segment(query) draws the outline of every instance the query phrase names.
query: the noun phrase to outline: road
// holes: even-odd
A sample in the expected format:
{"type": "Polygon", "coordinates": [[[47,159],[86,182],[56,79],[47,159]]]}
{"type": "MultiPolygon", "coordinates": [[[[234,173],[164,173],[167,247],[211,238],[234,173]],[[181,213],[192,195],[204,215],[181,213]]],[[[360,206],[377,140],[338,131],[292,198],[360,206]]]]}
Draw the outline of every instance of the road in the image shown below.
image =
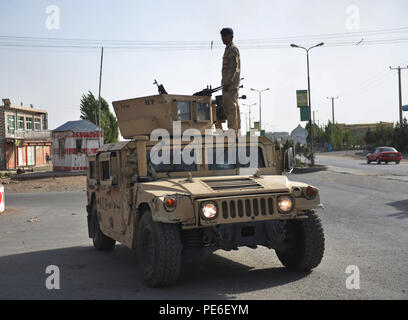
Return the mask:
{"type": "Polygon", "coordinates": [[[8,212],[0,216],[0,299],[216,299],[408,299],[408,247],[408,205],[407,182],[389,179],[379,176],[363,176],[332,171],[323,171],[312,173],[291,175],[290,180],[305,182],[319,187],[325,210],[320,212],[326,236],[326,250],[322,263],[311,273],[289,273],[281,265],[273,251],[260,247],[255,250],[243,248],[235,252],[218,251],[213,255],[183,267],[182,274],[177,285],[168,288],[152,289],[144,285],[138,273],[138,264],[134,253],[119,244],[111,253],[96,252],[87,236],[85,205],[86,198],[83,192],[60,193],[6,194],[8,212]],[[61,279],[59,290],[48,290],[45,286],[46,276],[45,270],[48,265],[59,266],[61,279]],[[360,273],[360,289],[352,290],[346,288],[346,268],[350,265],[358,266],[360,273]]]}
{"type": "Polygon", "coordinates": [[[316,163],[325,165],[329,167],[329,170],[341,173],[351,173],[362,176],[380,176],[384,178],[396,180],[408,181],[408,161],[404,159],[397,166],[394,162],[387,164],[383,163],[378,166],[375,162],[368,164],[363,156],[361,159],[355,159],[347,157],[332,155],[329,153],[324,153],[322,154],[317,154],[316,159],[316,163]]]}

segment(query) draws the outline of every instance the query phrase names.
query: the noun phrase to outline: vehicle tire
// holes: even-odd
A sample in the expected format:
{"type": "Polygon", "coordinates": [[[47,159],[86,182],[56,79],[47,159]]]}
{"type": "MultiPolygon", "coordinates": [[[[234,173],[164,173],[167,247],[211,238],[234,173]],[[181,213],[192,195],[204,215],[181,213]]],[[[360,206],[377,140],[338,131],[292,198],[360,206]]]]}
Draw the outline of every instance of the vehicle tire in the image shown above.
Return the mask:
{"type": "Polygon", "coordinates": [[[96,204],[95,203],[92,205],[91,220],[93,231],[92,241],[93,239],[93,244],[96,249],[100,251],[111,251],[114,249],[115,243],[116,241],[102,233],[101,229],[100,229],[98,213],[96,208],[96,204]]]}
{"type": "Polygon", "coordinates": [[[153,221],[150,211],[146,211],[143,215],[138,225],[137,244],[137,254],[144,280],[150,287],[160,287],[174,284],[177,280],[181,269],[182,253],[182,245],[179,225],[172,224],[166,224],[153,221]]]}
{"type": "Polygon", "coordinates": [[[398,161],[396,161],[397,166],[400,162],[399,159],[398,161]]]}
{"type": "Polygon", "coordinates": [[[381,164],[381,162],[379,158],[376,158],[376,162],[377,164],[381,164]]]}
{"type": "Polygon", "coordinates": [[[281,262],[288,270],[295,271],[309,271],[319,265],[323,257],[325,246],[324,232],[319,216],[313,211],[308,211],[308,219],[290,220],[287,221],[287,233],[285,242],[291,247],[283,252],[276,250],[276,254],[281,262]]]}
{"type": "Polygon", "coordinates": [[[371,162],[367,157],[367,164],[370,164],[371,162]]]}

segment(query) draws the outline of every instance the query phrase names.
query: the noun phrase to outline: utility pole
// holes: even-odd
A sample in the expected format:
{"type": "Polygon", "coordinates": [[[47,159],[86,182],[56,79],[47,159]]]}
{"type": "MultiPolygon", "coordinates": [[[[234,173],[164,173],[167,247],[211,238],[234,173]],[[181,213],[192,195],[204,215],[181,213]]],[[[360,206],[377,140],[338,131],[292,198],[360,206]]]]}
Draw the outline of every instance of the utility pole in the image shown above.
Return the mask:
{"type": "Polygon", "coordinates": [[[408,69],[408,65],[407,67],[403,67],[397,66],[399,67],[395,68],[390,67],[390,70],[398,70],[399,91],[399,122],[401,125],[403,121],[402,104],[402,94],[401,77],[401,70],[406,69],[408,69]]]}
{"type": "Polygon", "coordinates": [[[262,92],[270,90],[270,88],[267,88],[263,90],[259,90],[251,88],[251,89],[249,90],[258,92],[259,96],[259,131],[261,135],[262,126],[262,122],[261,109],[261,94],[262,92]]]}
{"type": "Polygon", "coordinates": [[[331,99],[332,101],[332,122],[333,126],[335,124],[334,109],[334,100],[339,98],[338,96],[336,97],[327,97],[327,99],[331,99]]]}
{"type": "Polygon", "coordinates": [[[99,85],[98,104],[99,109],[98,113],[98,117],[99,135],[99,147],[103,146],[102,145],[102,139],[101,134],[102,130],[101,125],[101,86],[102,74],[103,56],[103,46],[101,49],[101,53],[100,70],[99,85]]]}
{"type": "Polygon", "coordinates": [[[311,165],[313,168],[314,164],[313,141],[313,135],[312,118],[311,107],[312,109],[311,102],[311,91],[310,80],[309,59],[309,51],[313,48],[319,47],[324,45],[324,41],[318,44],[309,48],[305,48],[294,44],[289,45],[294,48],[298,48],[302,49],[306,51],[307,61],[307,70],[308,90],[308,95],[309,115],[309,129],[310,143],[311,161],[311,165]]]}
{"type": "Polygon", "coordinates": [[[316,110],[314,110],[313,113],[313,124],[315,125],[316,124],[315,117],[315,112],[319,112],[316,110]]]}
{"type": "Polygon", "coordinates": [[[248,129],[247,131],[250,131],[251,129],[251,107],[256,105],[256,103],[254,103],[250,105],[248,104],[243,104],[243,105],[248,107],[249,113],[248,129]]]}

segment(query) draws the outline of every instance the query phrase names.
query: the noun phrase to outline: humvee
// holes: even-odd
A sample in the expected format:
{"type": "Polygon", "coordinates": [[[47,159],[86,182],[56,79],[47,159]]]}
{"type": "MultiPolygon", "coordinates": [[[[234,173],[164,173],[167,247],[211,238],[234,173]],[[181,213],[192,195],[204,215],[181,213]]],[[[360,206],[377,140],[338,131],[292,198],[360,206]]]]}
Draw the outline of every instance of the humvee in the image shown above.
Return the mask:
{"type": "MultiPolygon", "coordinates": [[[[284,266],[293,271],[309,271],[320,264],[324,251],[324,235],[321,222],[314,209],[322,208],[318,188],[299,182],[289,181],[284,173],[292,168],[289,161],[282,161],[286,156],[290,159],[290,153],[284,153],[279,145],[275,145],[267,137],[259,136],[255,150],[258,158],[255,166],[251,167],[228,161],[198,161],[191,163],[174,161],[173,151],[177,148],[183,151],[192,141],[175,137],[174,121],[179,121],[181,132],[192,127],[202,136],[218,121],[223,121],[221,108],[208,96],[197,96],[160,94],[151,96],[112,102],[121,134],[127,140],[103,145],[94,156],[89,156],[87,180],[87,219],[89,236],[97,250],[110,251],[119,242],[136,251],[144,282],[153,287],[166,286],[176,282],[182,264],[217,250],[236,250],[243,246],[254,248],[261,246],[273,249],[284,266]],[[151,157],[152,152],[159,142],[153,138],[153,129],[166,129],[169,133],[168,143],[163,144],[170,152],[170,162],[157,164],[151,157]]],[[[232,145],[226,137],[221,137],[221,143],[215,143],[217,135],[205,138],[211,143],[193,148],[195,158],[204,157],[208,160],[215,152],[208,156],[209,150],[232,145]]],[[[246,137],[243,141],[248,142],[252,137],[246,137]]]]}

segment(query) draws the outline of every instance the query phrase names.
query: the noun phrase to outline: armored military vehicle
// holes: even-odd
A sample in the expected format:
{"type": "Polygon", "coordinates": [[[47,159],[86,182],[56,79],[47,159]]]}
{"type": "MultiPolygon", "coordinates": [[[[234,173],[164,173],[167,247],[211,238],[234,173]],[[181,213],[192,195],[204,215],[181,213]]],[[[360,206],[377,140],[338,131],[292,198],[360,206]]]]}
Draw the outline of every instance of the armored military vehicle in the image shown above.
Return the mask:
{"type": "Polygon", "coordinates": [[[195,142],[193,148],[187,150],[194,139],[198,139],[211,129],[214,123],[222,121],[222,112],[210,95],[175,95],[163,94],[113,102],[121,134],[127,140],[102,146],[95,156],[89,157],[87,184],[87,215],[89,236],[97,250],[113,250],[117,241],[136,251],[145,282],[152,287],[169,285],[176,282],[182,264],[203,255],[219,250],[236,250],[243,245],[252,248],[263,246],[274,250],[282,264],[290,270],[301,271],[311,270],[321,263],[324,250],[324,236],[322,226],[315,209],[322,207],[317,189],[307,184],[289,181],[284,173],[291,169],[290,162],[281,160],[290,156],[266,137],[258,137],[256,146],[250,146],[257,156],[256,165],[242,165],[237,161],[224,160],[231,155],[226,150],[234,144],[243,147],[248,152],[249,137],[232,140],[219,134],[205,136],[205,144],[195,142]],[[159,163],[151,156],[157,145],[161,143],[161,155],[169,151],[169,163],[159,163]],[[175,149],[192,155],[197,161],[176,160],[175,149]],[[188,139],[181,139],[175,129],[175,122],[181,132],[193,128],[195,133],[188,139]],[[156,131],[168,132],[168,138],[157,138],[156,131]],[[222,161],[210,161],[216,154],[224,156],[222,161]],[[224,150],[218,154],[219,147],[224,150]]]}

